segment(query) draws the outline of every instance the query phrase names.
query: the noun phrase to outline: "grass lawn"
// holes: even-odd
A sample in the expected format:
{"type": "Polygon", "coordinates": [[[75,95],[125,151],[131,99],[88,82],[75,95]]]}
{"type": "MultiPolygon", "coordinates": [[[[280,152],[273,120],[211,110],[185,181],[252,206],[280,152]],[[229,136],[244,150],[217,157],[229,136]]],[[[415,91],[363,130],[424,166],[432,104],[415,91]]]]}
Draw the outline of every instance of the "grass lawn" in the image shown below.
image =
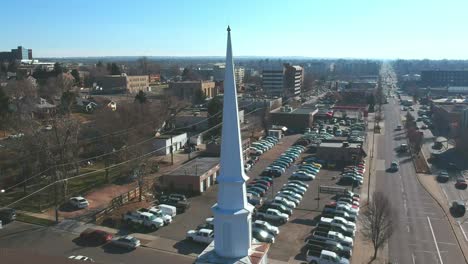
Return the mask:
{"type": "Polygon", "coordinates": [[[50,226],[55,225],[55,221],[54,221],[47,219],[39,218],[32,216],[24,214],[18,213],[17,216],[16,220],[19,221],[28,223],[35,224],[43,226],[50,226]]]}

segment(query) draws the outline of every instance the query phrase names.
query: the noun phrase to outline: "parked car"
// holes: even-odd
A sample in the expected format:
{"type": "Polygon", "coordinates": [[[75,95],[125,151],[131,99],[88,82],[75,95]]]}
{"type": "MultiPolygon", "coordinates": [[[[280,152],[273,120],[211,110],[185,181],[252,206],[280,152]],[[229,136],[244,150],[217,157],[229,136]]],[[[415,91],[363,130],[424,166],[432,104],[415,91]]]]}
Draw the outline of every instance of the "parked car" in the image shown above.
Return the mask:
{"type": "Polygon", "coordinates": [[[193,241],[205,244],[210,244],[214,239],[214,231],[209,229],[202,229],[198,230],[189,230],[187,233],[187,239],[193,241]]]}
{"type": "Polygon", "coordinates": [[[289,180],[288,183],[293,183],[299,185],[303,187],[308,188],[309,186],[308,184],[298,180],[289,180]]]}
{"type": "Polygon", "coordinates": [[[458,216],[464,216],[466,209],[465,202],[463,201],[453,201],[450,210],[453,215],[458,216]]]}
{"type": "Polygon", "coordinates": [[[279,211],[275,209],[268,209],[264,212],[262,212],[260,211],[256,213],[257,218],[260,219],[271,220],[276,221],[280,223],[285,223],[289,220],[289,216],[286,214],[282,213],[279,211]]]}
{"type": "Polygon", "coordinates": [[[252,224],[252,228],[258,228],[266,231],[274,236],[278,235],[279,233],[279,228],[268,223],[268,222],[260,220],[255,220],[252,224]]]}
{"type": "Polygon", "coordinates": [[[310,249],[314,250],[318,249],[323,250],[323,249],[328,250],[334,252],[340,256],[340,257],[344,257],[348,259],[352,256],[352,250],[350,247],[346,247],[342,245],[338,242],[331,240],[319,240],[315,239],[311,238],[313,239],[308,239],[306,243],[306,248],[310,250],[310,249]]]}
{"type": "Polygon", "coordinates": [[[437,180],[440,182],[447,182],[449,179],[449,175],[447,171],[446,170],[442,170],[438,173],[437,180]]]}
{"type": "Polygon", "coordinates": [[[317,239],[328,240],[328,239],[333,240],[339,242],[344,245],[351,247],[353,246],[353,239],[349,237],[345,236],[338,232],[334,231],[323,232],[319,231],[314,231],[312,235],[313,237],[317,239]]]}
{"type": "Polygon", "coordinates": [[[139,240],[132,236],[126,235],[128,236],[123,236],[115,238],[111,240],[110,244],[115,246],[122,247],[129,249],[134,249],[140,246],[140,240],[139,240]]]}
{"type": "Polygon", "coordinates": [[[176,216],[177,212],[177,208],[174,206],[165,204],[161,204],[157,206],[154,207],[157,208],[164,214],[172,217],[173,219],[176,216]]]}
{"type": "Polygon", "coordinates": [[[349,264],[349,260],[345,258],[340,257],[334,252],[327,250],[308,250],[307,253],[306,259],[308,263],[315,264],[349,264]]]}
{"type": "Polygon", "coordinates": [[[270,209],[275,209],[279,211],[288,215],[288,216],[292,215],[292,211],[293,212],[291,208],[284,205],[280,203],[273,202],[269,202],[265,204],[264,207],[259,210],[261,210],[267,211],[265,210],[272,208],[270,209]]]}
{"type": "Polygon", "coordinates": [[[164,222],[161,218],[157,218],[157,217],[150,213],[144,213],[136,211],[134,212],[128,212],[123,216],[123,220],[129,224],[136,224],[141,225],[148,228],[157,229],[163,226],[164,226],[164,222]]]}
{"type": "Polygon", "coordinates": [[[69,200],[69,202],[73,207],[81,209],[86,208],[89,206],[89,202],[84,198],[80,196],[76,196],[78,197],[71,197],[69,200]]]}
{"type": "Polygon", "coordinates": [[[2,224],[6,224],[12,222],[16,220],[16,210],[9,208],[3,208],[5,209],[0,209],[0,221],[2,221],[2,224]]]}
{"type": "Polygon", "coordinates": [[[468,185],[467,186],[466,178],[465,180],[464,176],[458,176],[455,184],[455,187],[459,189],[466,189],[468,185]]]}
{"type": "Polygon", "coordinates": [[[257,240],[261,242],[273,243],[275,242],[275,238],[273,235],[266,231],[262,229],[258,228],[252,228],[252,236],[257,240]]]}
{"type": "Polygon", "coordinates": [[[98,230],[89,228],[80,233],[80,239],[90,242],[95,243],[103,244],[108,242],[112,240],[113,236],[113,235],[107,232],[100,230],[98,230]]]}

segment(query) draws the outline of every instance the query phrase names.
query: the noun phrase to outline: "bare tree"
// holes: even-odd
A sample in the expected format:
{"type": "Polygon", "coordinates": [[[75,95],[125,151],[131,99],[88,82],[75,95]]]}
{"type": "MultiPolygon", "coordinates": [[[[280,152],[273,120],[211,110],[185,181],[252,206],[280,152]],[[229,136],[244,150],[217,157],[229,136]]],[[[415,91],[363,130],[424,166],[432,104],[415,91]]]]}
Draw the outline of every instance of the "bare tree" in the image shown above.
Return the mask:
{"type": "Polygon", "coordinates": [[[361,219],[363,224],[363,235],[373,243],[374,249],[374,254],[372,260],[376,259],[378,251],[388,240],[392,236],[394,229],[395,222],[393,221],[394,211],[390,202],[383,192],[374,192],[371,199],[367,209],[363,214],[361,219]]]}

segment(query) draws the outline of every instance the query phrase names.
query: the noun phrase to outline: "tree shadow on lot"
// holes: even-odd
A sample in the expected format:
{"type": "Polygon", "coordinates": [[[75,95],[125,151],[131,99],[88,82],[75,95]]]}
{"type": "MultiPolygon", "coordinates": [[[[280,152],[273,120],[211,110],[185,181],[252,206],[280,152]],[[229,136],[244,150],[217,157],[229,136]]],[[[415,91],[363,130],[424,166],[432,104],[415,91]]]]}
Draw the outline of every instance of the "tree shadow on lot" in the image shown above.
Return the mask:
{"type": "Polygon", "coordinates": [[[174,247],[180,255],[181,254],[187,255],[192,253],[199,254],[203,252],[203,251],[206,247],[206,245],[201,244],[194,242],[186,240],[181,240],[173,245],[173,249],[174,247]]]}
{"type": "Polygon", "coordinates": [[[116,246],[109,244],[105,244],[107,245],[102,246],[103,251],[110,254],[125,254],[135,250],[136,249],[125,248],[116,246]]]}
{"type": "Polygon", "coordinates": [[[304,225],[311,226],[316,226],[319,221],[321,217],[321,215],[320,214],[311,219],[307,219],[297,218],[289,222],[291,222],[291,223],[304,225]]]}
{"type": "Polygon", "coordinates": [[[59,211],[64,212],[73,212],[82,210],[84,209],[80,209],[75,207],[68,203],[65,203],[61,205],[60,204],[59,211]]]}
{"type": "Polygon", "coordinates": [[[300,261],[305,261],[300,263],[307,263],[306,260],[307,249],[306,246],[303,246],[298,254],[294,256],[294,259],[300,261]]]}

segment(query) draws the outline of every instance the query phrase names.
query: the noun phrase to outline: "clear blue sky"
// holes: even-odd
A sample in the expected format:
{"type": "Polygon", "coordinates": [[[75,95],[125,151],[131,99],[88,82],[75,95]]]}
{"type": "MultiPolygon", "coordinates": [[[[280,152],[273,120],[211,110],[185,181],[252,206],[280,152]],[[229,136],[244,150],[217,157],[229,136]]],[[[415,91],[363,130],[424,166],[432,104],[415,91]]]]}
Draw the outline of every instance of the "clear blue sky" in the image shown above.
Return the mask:
{"type": "Polygon", "coordinates": [[[467,0],[264,0],[65,0],[4,0],[1,5],[2,28],[0,50],[8,50],[20,45],[33,49],[34,57],[55,56],[117,56],[122,55],[141,56],[201,56],[206,55],[221,56],[225,54],[226,27],[229,23],[232,28],[234,54],[238,56],[287,56],[381,58],[431,58],[468,59],[467,0]]]}

